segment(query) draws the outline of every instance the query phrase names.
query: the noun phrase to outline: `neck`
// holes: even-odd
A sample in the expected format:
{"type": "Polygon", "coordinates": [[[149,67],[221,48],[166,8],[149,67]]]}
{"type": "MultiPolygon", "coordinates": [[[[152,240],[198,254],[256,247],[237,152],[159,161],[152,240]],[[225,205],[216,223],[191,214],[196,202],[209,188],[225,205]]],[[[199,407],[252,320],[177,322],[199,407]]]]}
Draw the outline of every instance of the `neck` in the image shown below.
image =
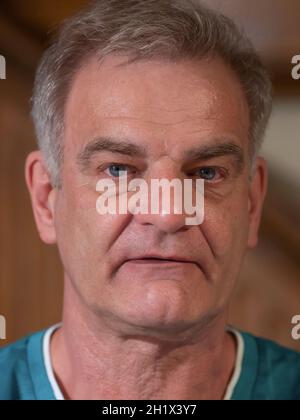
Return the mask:
{"type": "Polygon", "coordinates": [[[122,326],[116,321],[91,313],[80,300],[75,291],[70,289],[65,291],[65,299],[63,319],[63,326],[55,333],[51,342],[51,355],[55,375],[66,399],[95,399],[99,400],[120,399],[128,400],[181,399],[222,399],[233,371],[236,350],[234,339],[226,330],[226,318],[224,314],[215,317],[199,326],[194,326],[185,331],[162,333],[122,326]]]}

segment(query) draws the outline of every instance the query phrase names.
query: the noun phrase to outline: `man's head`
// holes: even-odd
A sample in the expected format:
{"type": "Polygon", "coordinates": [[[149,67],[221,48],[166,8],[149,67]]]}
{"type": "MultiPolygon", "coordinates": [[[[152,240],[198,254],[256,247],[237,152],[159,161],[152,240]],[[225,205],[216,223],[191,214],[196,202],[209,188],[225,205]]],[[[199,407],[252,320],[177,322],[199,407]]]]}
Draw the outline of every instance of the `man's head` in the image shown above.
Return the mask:
{"type": "Polygon", "coordinates": [[[266,164],[257,154],[271,109],[270,82],[261,63],[248,42],[228,19],[205,8],[198,1],[138,0],[125,1],[99,0],[85,12],[66,23],[57,42],[46,52],[38,72],[33,100],[33,115],[41,152],[34,152],[27,160],[26,178],[31,193],[37,225],[42,239],[47,243],[58,243],[67,280],[87,307],[95,313],[141,328],[151,328],[155,331],[181,331],[223,313],[231,296],[246,249],[256,244],[262,205],[266,189],[266,164]],[[117,179],[119,169],[128,171],[128,178],[159,179],[205,179],[205,220],[200,226],[185,226],[185,214],[110,215],[100,216],[96,210],[96,183],[101,178],[117,179]],[[182,260],[186,262],[148,261],[149,257],[182,260]]]}

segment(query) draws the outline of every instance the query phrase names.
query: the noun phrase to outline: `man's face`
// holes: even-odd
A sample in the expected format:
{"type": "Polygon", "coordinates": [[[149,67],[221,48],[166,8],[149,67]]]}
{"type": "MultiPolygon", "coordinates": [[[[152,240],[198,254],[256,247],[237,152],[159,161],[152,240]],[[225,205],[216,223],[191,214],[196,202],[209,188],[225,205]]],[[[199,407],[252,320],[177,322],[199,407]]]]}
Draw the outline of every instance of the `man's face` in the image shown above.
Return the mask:
{"type": "Polygon", "coordinates": [[[63,187],[57,191],[54,211],[56,237],[67,278],[90,309],[131,325],[162,330],[179,330],[198,323],[224,309],[231,295],[251,233],[249,195],[249,113],[243,92],[233,72],[219,59],[174,62],[154,61],[141,61],[118,67],[125,59],[111,56],[100,66],[94,59],[84,64],[76,76],[65,108],[64,159],[61,177],[63,187]],[[205,219],[201,225],[189,226],[185,224],[186,215],[171,214],[99,215],[96,209],[96,201],[100,194],[95,189],[98,181],[105,178],[116,180],[120,170],[128,172],[128,179],[143,178],[149,183],[153,179],[205,179],[205,219]],[[147,260],[147,256],[155,256],[181,258],[192,262],[147,260]],[[113,150],[103,150],[103,138],[123,145],[116,145],[113,150]],[[135,146],[140,153],[132,153],[125,142],[135,146]]]}

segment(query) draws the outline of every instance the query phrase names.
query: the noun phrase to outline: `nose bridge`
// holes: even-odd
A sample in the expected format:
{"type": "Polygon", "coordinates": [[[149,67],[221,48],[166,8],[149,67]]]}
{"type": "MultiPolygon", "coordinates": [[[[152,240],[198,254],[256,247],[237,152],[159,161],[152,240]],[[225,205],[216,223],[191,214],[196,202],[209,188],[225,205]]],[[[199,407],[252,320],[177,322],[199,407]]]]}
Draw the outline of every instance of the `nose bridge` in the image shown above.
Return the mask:
{"type": "Polygon", "coordinates": [[[185,212],[184,199],[184,178],[180,170],[176,164],[169,159],[164,159],[155,165],[149,174],[147,181],[148,189],[148,210],[147,214],[137,214],[134,216],[136,221],[141,224],[155,226],[160,230],[169,233],[173,233],[187,226],[186,219],[188,216],[185,212]]]}

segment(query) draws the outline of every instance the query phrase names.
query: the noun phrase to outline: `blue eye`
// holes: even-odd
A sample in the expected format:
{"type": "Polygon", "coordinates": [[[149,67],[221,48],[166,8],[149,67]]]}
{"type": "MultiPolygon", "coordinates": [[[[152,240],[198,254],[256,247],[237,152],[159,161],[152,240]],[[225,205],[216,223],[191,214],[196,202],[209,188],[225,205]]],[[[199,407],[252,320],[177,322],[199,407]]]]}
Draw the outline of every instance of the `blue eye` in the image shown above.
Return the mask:
{"type": "Polygon", "coordinates": [[[198,172],[201,178],[205,180],[210,181],[214,180],[215,178],[218,174],[217,169],[212,167],[206,167],[198,169],[198,172]]]}
{"type": "Polygon", "coordinates": [[[117,164],[113,164],[109,166],[107,170],[108,171],[110,176],[118,178],[121,175],[120,172],[127,172],[128,175],[128,166],[126,165],[117,164]]]}

